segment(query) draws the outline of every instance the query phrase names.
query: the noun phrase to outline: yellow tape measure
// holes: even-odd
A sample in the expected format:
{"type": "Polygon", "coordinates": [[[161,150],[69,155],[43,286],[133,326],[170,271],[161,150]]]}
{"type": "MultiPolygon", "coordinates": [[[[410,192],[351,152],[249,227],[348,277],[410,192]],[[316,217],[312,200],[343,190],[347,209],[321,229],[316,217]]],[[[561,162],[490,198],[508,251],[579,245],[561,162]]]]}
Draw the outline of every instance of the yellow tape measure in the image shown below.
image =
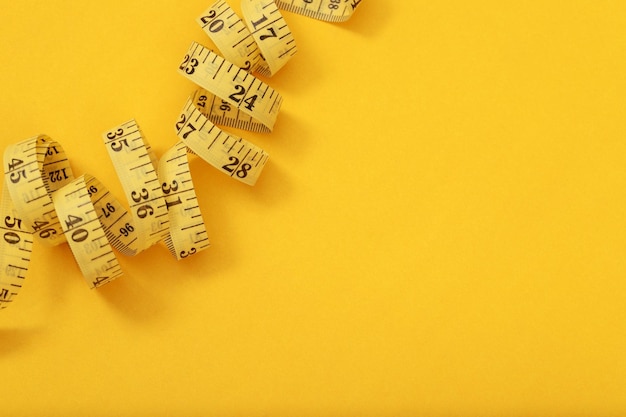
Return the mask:
{"type": "Polygon", "coordinates": [[[179,68],[179,72],[206,90],[219,97],[242,113],[251,117],[251,123],[259,123],[265,127],[264,131],[271,131],[273,127],[282,102],[282,97],[268,85],[241,68],[229,62],[214,52],[193,41],[179,68]]]}
{"type": "Polygon", "coordinates": [[[7,308],[22,287],[29,267],[34,240],[53,246],[67,242],[89,287],[96,288],[123,275],[113,248],[126,256],[133,256],[162,241],[174,257],[182,259],[202,251],[210,245],[188,165],[188,153],[194,154],[230,177],[249,185],[256,183],[269,157],[264,150],[240,137],[228,133],[218,126],[233,127],[249,131],[268,132],[272,130],[283,101],[281,95],[252,73],[268,77],[275,75],[297,51],[295,40],[279,8],[329,22],[346,21],[362,0],[241,0],[242,20],[224,0],[217,0],[196,19],[218,48],[223,56],[193,41],[177,70],[198,86],[184,105],[174,125],[178,140],[158,161],[134,119],[104,131],[102,138],[123,187],[127,205],[121,202],[96,178],[87,173],[75,178],[61,144],[42,134],[8,146],[3,155],[4,181],[0,204],[0,308],[7,308]]]}
{"type": "Polygon", "coordinates": [[[342,22],[349,19],[360,4],[362,0],[276,0],[276,3],[281,9],[300,14],[317,19],[330,22],[342,22]]]}
{"type": "Polygon", "coordinates": [[[255,72],[267,76],[275,74],[297,51],[293,36],[273,0],[243,0],[241,4],[242,10],[247,26],[224,0],[219,0],[206,10],[197,20],[207,34],[218,47],[228,61],[251,72],[255,72]]]}
{"type": "Polygon", "coordinates": [[[213,124],[198,107],[196,103],[203,103],[203,90],[197,90],[187,102],[176,125],[177,135],[189,149],[207,162],[233,178],[250,185],[254,185],[270,156],[260,148],[248,142],[241,138],[230,135],[213,124]]]}

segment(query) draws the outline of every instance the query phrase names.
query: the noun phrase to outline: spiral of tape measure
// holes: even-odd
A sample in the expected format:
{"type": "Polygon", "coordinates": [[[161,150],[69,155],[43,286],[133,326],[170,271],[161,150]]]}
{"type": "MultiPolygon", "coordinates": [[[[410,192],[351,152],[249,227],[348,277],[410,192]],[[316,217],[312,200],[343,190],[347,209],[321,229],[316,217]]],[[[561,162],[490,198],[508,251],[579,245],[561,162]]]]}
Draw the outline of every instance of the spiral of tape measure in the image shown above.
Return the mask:
{"type": "Polygon", "coordinates": [[[297,51],[295,40],[279,9],[330,22],[341,22],[350,18],[362,0],[241,0],[242,20],[224,0],[216,0],[196,20],[220,51],[220,55],[196,42],[192,43],[178,68],[179,72],[198,86],[187,100],[174,124],[178,142],[157,159],[135,120],[129,120],[104,132],[102,138],[120,181],[128,204],[124,205],[96,178],[88,174],[75,177],[62,145],[46,135],[38,135],[8,146],[3,154],[4,180],[0,204],[0,309],[6,308],[15,298],[23,284],[29,267],[34,240],[51,247],[67,242],[89,287],[96,288],[123,275],[113,248],[124,255],[133,256],[161,241],[179,261],[206,249],[210,245],[188,165],[188,153],[194,154],[230,177],[249,185],[255,184],[270,156],[256,145],[226,132],[220,127],[234,127],[248,131],[271,132],[283,101],[281,95],[252,73],[270,77],[277,73],[297,51]]]}

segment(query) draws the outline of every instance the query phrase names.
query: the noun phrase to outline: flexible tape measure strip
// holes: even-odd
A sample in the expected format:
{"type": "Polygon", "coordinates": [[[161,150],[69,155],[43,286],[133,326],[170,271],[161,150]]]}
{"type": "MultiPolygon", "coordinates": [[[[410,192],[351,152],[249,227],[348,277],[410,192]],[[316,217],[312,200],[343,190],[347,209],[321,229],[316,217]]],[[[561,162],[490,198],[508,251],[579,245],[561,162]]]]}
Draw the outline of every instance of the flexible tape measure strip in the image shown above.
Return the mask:
{"type": "Polygon", "coordinates": [[[29,226],[41,241],[50,247],[65,242],[60,223],[54,210],[50,194],[67,184],[74,178],[69,162],[61,145],[43,134],[9,146],[4,153],[5,183],[16,209],[26,226],[29,226]]]}
{"type": "Polygon", "coordinates": [[[0,226],[0,231],[3,235],[4,242],[0,244],[0,309],[7,307],[22,286],[29,266],[33,243],[32,238],[32,234],[25,229],[25,225],[15,207],[7,190],[6,182],[1,197],[0,208],[0,212],[2,216],[2,223],[0,226]]]}
{"type": "Polygon", "coordinates": [[[263,57],[268,65],[270,74],[272,75],[282,68],[291,57],[298,51],[292,34],[284,18],[280,13],[274,0],[243,0],[241,4],[242,12],[248,26],[252,28],[252,36],[258,45],[263,57]]]}
{"type": "Polygon", "coordinates": [[[178,138],[195,153],[207,162],[233,178],[250,185],[254,185],[258,178],[269,157],[265,151],[241,138],[228,134],[215,125],[199,110],[197,103],[203,103],[203,90],[197,90],[187,101],[179,117],[176,127],[178,138]]]}
{"type": "Polygon", "coordinates": [[[124,224],[132,224],[135,230],[133,240],[124,242],[122,234],[113,237],[114,242],[123,242],[125,251],[135,254],[141,252],[160,240],[167,234],[168,211],[163,196],[162,188],[157,175],[155,162],[139,128],[133,119],[107,132],[103,137],[108,152],[124,190],[126,198],[130,206],[130,218],[124,218],[120,221],[124,224]]]}
{"type": "Polygon", "coordinates": [[[267,76],[273,76],[297,51],[295,41],[286,21],[280,13],[276,4],[273,0],[243,0],[241,6],[246,25],[224,0],[219,0],[201,14],[196,20],[220,50],[226,59],[245,70],[267,76]]]}
{"type": "Polygon", "coordinates": [[[18,293],[26,277],[35,239],[47,245],[57,245],[67,241],[86,281],[92,289],[123,275],[112,247],[125,255],[135,255],[161,241],[177,259],[184,259],[210,246],[189,169],[187,153],[195,154],[233,178],[250,185],[255,184],[269,156],[260,148],[219,128],[215,124],[262,132],[271,132],[282,103],[281,95],[247,71],[254,71],[266,77],[275,74],[297,51],[293,37],[278,8],[326,21],[346,21],[362,0],[242,0],[242,13],[253,30],[249,31],[224,0],[218,0],[197,19],[220,49],[236,51],[225,59],[194,41],[179,68],[179,72],[200,86],[189,98],[174,126],[179,141],[158,160],[133,119],[103,133],[103,139],[122,185],[129,205],[129,210],[96,178],[86,173],[75,179],[62,146],[45,135],[35,136],[7,147],[3,155],[4,183],[0,203],[0,232],[3,236],[0,246],[0,309],[7,307],[18,293]]]}
{"type": "Polygon", "coordinates": [[[103,135],[112,160],[122,182],[130,208],[130,212],[126,211],[117,200],[111,197],[98,200],[101,216],[109,240],[117,250],[127,255],[134,255],[163,240],[173,256],[180,260],[208,247],[209,243],[203,219],[198,205],[187,157],[187,146],[180,142],[168,150],[157,163],[136,122],[132,120],[112,129],[103,135]]]}
{"type": "Polygon", "coordinates": [[[218,54],[194,41],[191,45],[179,68],[179,73],[188,78],[198,85],[221,98],[234,107],[258,121],[265,127],[264,131],[271,131],[273,127],[282,102],[282,96],[269,86],[243,69],[227,61],[218,54]]]}
{"type": "Polygon", "coordinates": [[[121,275],[121,269],[105,233],[103,226],[100,222],[98,212],[91,199],[95,196],[89,192],[89,187],[104,189],[95,178],[88,175],[82,175],[53,195],[56,211],[61,221],[62,227],[68,243],[83,275],[91,288],[102,285],[121,275]]]}
{"type": "Polygon", "coordinates": [[[258,73],[267,76],[271,75],[269,68],[263,57],[259,48],[252,35],[245,24],[233,10],[225,0],[218,0],[202,13],[196,20],[222,53],[226,60],[248,71],[258,73]]]}
{"type": "Polygon", "coordinates": [[[362,0],[275,0],[277,5],[282,9],[316,19],[331,22],[343,22],[349,19],[360,4],[362,0]]]}
{"type": "Polygon", "coordinates": [[[254,132],[267,132],[267,127],[257,120],[233,106],[227,101],[218,97],[212,93],[202,88],[200,88],[192,95],[198,98],[193,101],[200,112],[213,123],[220,126],[233,127],[243,130],[254,132]]]}
{"type": "Polygon", "coordinates": [[[192,180],[187,157],[188,148],[186,144],[180,141],[163,155],[158,165],[158,174],[167,207],[169,214],[169,223],[171,231],[165,239],[165,243],[172,254],[179,260],[199,252],[209,247],[209,241],[192,180]]]}

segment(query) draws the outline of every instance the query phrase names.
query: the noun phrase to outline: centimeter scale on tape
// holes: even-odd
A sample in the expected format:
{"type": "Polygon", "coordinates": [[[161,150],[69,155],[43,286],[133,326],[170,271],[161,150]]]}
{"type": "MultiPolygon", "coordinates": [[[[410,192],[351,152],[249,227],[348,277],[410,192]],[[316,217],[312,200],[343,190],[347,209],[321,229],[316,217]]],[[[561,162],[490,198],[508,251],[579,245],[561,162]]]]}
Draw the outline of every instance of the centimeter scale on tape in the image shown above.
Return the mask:
{"type": "Polygon", "coordinates": [[[178,68],[179,72],[198,86],[187,100],[173,125],[178,141],[158,160],[135,120],[131,119],[103,133],[102,139],[124,190],[126,206],[110,193],[101,181],[88,173],[75,177],[62,145],[46,135],[38,135],[8,146],[3,154],[4,182],[0,202],[0,308],[7,308],[25,282],[35,239],[48,247],[67,242],[89,287],[96,288],[123,275],[114,250],[131,257],[161,241],[176,259],[184,259],[210,246],[188,164],[188,154],[194,154],[232,178],[249,185],[255,184],[270,156],[263,149],[218,127],[223,126],[258,132],[271,132],[282,104],[282,96],[252,73],[271,78],[297,51],[295,40],[279,9],[330,22],[341,22],[350,18],[362,0],[241,0],[242,20],[224,0],[216,0],[196,20],[220,51],[221,55],[196,42],[192,43],[178,68]]]}

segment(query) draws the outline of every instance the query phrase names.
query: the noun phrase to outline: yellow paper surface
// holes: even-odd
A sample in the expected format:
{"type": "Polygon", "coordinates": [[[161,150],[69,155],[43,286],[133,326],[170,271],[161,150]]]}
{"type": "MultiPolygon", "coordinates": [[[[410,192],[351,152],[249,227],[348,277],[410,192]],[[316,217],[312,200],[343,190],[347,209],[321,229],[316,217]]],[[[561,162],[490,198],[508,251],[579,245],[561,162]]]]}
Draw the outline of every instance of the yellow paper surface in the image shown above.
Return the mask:
{"type": "MultiPolygon", "coordinates": [[[[347,24],[329,24],[284,12],[300,52],[269,82],[285,99],[272,134],[237,132],[272,155],[255,188],[238,183],[195,158],[190,163],[212,248],[178,263],[161,244],[134,258],[119,257],[126,275],[96,291],[88,290],[67,246],[48,248],[36,244],[26,284],[13,305],[0,313],[0,414],[8,416],[383,416],[622,415],[626,413],[626,149],[625,96],[626,3],[611,1],[365,1],[347,24]]],[[[132,1],[84,2],[3,1],[0,31],[0,146],[45,133],[63,144],[76,174],[91,173],[120,197],[122,191],[99,135],[110,127],[134,117],[159,157],[176,141],[173,123],[194,86],[175,71],[192,41],[211,44],[194,19],[210,4],[201,1],[171,2],[132,1]]]]}

